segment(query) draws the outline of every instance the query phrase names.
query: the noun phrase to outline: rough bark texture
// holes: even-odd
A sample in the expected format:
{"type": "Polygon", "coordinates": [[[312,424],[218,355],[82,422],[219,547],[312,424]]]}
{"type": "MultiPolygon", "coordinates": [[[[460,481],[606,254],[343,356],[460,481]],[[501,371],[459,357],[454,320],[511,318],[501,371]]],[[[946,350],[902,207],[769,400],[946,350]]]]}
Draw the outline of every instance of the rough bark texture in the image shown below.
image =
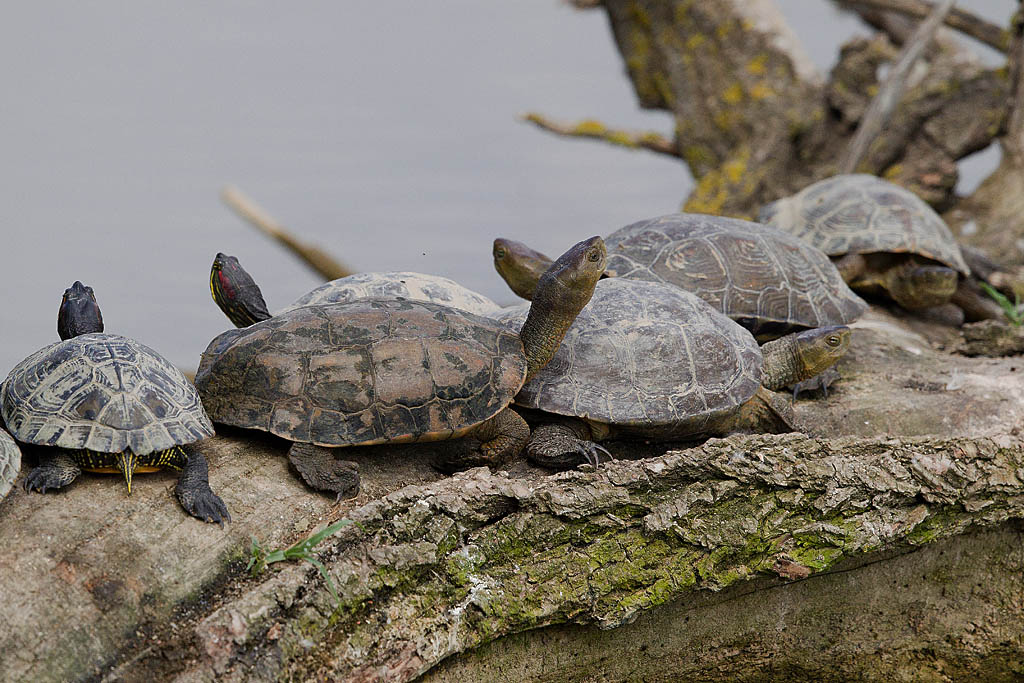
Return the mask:
{"type": "MultiPolygon", "coordinates": [[[[871,99],[877,93],[879,68],[895,59],[898,31],[880,32],[870,39],[857,38],[841,48],[839,62],[825,80],[816,74],[773,3],[726,0],[695,2],[688,0],[605,0],[603,5],[641,106],[667,110],[675,116],[675,152],[688,166],[698,185],[683,206],[690,211],[753,217],[761,204],[791,194],[812,182],[833,173],[871,99]]],[[[949,40],[941,40],[931,48],[884,131],[871,146],[857,170],[878,174],[909,188],[942,210],[957,202],[952,192],[957,180],[956,161],[991,144],[1003,130],[1010,111],[1011,78],[1005,68],[990,69],[965,56],[965,51],[949,40]]],[[[589,135],[622,144],[636,136],[621,136],[605,125],[589,120],[589,135]],[[591,134],[600,125],[603,135],[591,134]]],[[[579,136],[575,126],[550,126],[555,131],[579,136]]]]}
{"type": "MultiPolygon", "coordinates": [[[[1019,358],[974,358],[942,352],[962,342],[955,331],[874,311],[855,328],[852,351],[828,401],[800,400],[795,410],[804,434],[733,437],[684,450],[621,441],[611,446],[622,459],[603,468],[552,475],[520,461],[503,473],[477,469],[446,479],[426,467],[423,447],[359,449],[344,454],[363,463],[363,491],[339,506],[304,488],[287,468],[284,442],[230,432],[206,444],[212,486],[226,501],[235,520],[224,530],[185,517],[172,497],[173,474],[140,476],[130,498],[111,477],[89,476],[59,494],[14,493],[0,508],[0,534],[12,551],[0,556],[5,598],[0,604],[0,642],[6,678],[34,680],[109,679],[263,680],[325,676],[362,680],[415,678],[449,657],[508,635],[562,623],[614,629],[650,612],[630,634],[698,679],[728,679],[767,662],[792,678],[819,679],[844,658],[843,672],[883,675],[928,661],[953,676],[986,670],[1008,679],[1024,652],[1019,557],[1002,549],[1015,538],[1011,520],[1024,514],[1024,366],[1019,358]],[[316,570],[304,563],[280,563],[253,579],[243,569],[251,534],[269,548],[289,544],[342,515],[359,522],[324,542],[320,554],[341,596],[336,604],[316,570]],[[880,602],[886,574],[908,588],[876,620],[831,598],[837,586],[847,586],[844,601],[870,590],[880,602]],[[948,576],[944,603],[934,579],[918,580],[918,563],[899,554],[932,547],[923,576],[948,576]],[[928,608],[958,609],[973,595],[963,620],[928,608]],[[970,569],[941,559],[951,553],[973,557],[970,569]],[[815,656],[812,643],[832,643],[836,656],[815,656]],[[679,633],[666,642],[656,624],[676,623],[679,633]],[[913,608],[910,622],[898,618],[897,603],[913,608]],[[701,609],[700,627],[685,625],[701,609]],[[873,661],[857,654],[885,652],[873,661]]],[[[628,642],[588,630],[577,659],[567,656],[528,676],[563,678],[577,671],[602,671],[601,643],[628,642]]],[[[488,679],[488,659],[471,658],[451,664],[450,675],[488,679]]],[[[539,647],[535,638],[523,636],[489,651],[539,647]]],[[[609,678],[636,676],[612,666],[609,678]]],[[[555,639],[581,631],[560,628],[555,639]]]]}

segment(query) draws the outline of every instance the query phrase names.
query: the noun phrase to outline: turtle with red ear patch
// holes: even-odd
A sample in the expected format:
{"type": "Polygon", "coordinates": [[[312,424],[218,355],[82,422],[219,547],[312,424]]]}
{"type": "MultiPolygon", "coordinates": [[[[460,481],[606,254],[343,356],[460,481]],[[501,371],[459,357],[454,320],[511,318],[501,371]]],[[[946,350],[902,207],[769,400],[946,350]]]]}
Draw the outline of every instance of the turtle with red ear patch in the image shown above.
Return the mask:
{"type": "Polygon", "coordinates": [[[247,327],[224,332],[210,343],[201,360],[195,383],[214,421],[239,427],[264,430],[295,442],[288,456],[313,488],[330,489],[330,482],[322,481],[340,447],[442,440],[434,450],[436,466],[446,471],[477,465],[498,465],[520,452],[530,433],[524,419],[508,407],[518,390],[551,359],[572,322],[588,302],[605,268],[606,251],[602,239],[595,237],[576,244],[555,261],[541,277],[530,310],[520,332],[513,332],[494,320],[453,306],[401,297],[363,298],[341,302],[306,304],[247,327]]]}
{"type": "Polygon", "coordinates": [[[24,487],[41,493],[69,485],[84,471],[122,473],[130,495],[134,474],[168,466],[181,471],[175,494],[188,513],[202,520],[222,524],[231,518],[222,500],[209,488],[207,462],[194,444],[215,433],[192,383],[173,365],[149,347],[127,337],[103,333],[102,316],[92,289],[77,281],[64,292],[58,315],[58,332],[63,340],[34,352],[14,368],[0,387],[0,414],[11,435],[20,442],[48,447],[40,453],[39,464],[26,475],[24,487]]]}

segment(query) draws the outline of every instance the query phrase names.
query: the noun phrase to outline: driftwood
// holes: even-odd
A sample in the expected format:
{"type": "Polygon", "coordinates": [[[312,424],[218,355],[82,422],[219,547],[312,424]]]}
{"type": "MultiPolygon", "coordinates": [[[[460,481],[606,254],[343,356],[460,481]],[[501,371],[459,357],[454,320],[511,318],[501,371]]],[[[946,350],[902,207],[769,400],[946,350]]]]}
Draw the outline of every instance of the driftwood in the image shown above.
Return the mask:
{"type": "MultiPolygon", "coordinates": [[[[973,358],[951,354],[959,333],[919,321],[908,324],[877,310],[856,325],[853,347],[829,400],[799,400],[795,410],[802,433],[774,436],[736,436],[689,448],[627,442],[610,444],[620,459],[601,469],[552,474],[520,462],[500,473],[478,468],[446,479],[427,467],[424,447],[350,449],[344,456],[361,462],[364,486],[358,498],[338,504],[306,489],[287,468],[284,442],[231,430],[205,444],[212,487],[222,495],[235,520],[223,530],[185,517],[173,498],[174,474],[140,476],[129,498],[114,477],[89,476],[58,494],[15,493],[0,506],[0,534],[11,551],[0,557],[5,588],[0,607],[0,640],[5,676],[17,680],[120,679],[239,680],[318,677],[409,680],[453,656],[510,634],[523,634],[486,650],[513,658],[525,677],[563,679],[588,669],[626,672],[594,643],[618,642],[670,656],[696,679],[730,680],[767,662],[799,679],[817,679],[831,671],[885,675],[940,658],[950,677],[992,670],[1003,677],[1024,655],[1019,536],[1013,521],[1024,513],[1024,367],[1019,358],[973,358]],[[317,549],[341,598],[336,603],[316,569],[305,563],[276,564],[254,579],[244,570],[251,535],[268,547],[289,545],[341,516],[355,521],[317,549]],[[886,571],[901,586],[886,615],[903,605],[911,619],[875,621],[851,608],[858,584],[878,597],[886,571]],[[523,632],[563,624],[553,637],[581,643],[563,656],[519,657],[512,650],[536,651],[539,641],[523,632]],[[934,615],[925,607],[942,584],[949,609],[964,607],[964,619],[934,615]],[[837,656],[814,656],[807,643],[830,641],[837,656]],[[598,631],[624,626],[632,641],[598,631]],[[671,639],[650,624],[676,623],[671,639]],[[698,615],[710,622],[690,629],[686,620],[698,615]],[[717,637],[700,641],[712,622],[717,637]]],[[[499,678],[486,655],[448,662],[436,675],[462,680],[499,678]]]]}

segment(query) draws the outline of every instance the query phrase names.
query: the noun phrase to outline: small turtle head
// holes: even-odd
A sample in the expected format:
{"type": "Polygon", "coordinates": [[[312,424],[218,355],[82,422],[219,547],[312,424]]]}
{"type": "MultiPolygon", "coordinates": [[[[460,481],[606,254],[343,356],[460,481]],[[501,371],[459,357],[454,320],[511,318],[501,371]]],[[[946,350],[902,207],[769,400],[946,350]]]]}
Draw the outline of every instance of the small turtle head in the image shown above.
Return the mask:
{"type": "Polygon", "coordinates": [[[545,255],[532,249],[520,242],[502,238],[498,238],[494,240],[492,253],[496,270],[516,295],[531,301],[539,279],[552,264],[552,260],[545,255]]]}
{"type": "Polygon", "coordinates": [[[808,377],[815,376],[835,364],[848,351],[851,338],[851,329],[846,326],[827,326],[809,330],[796,334],[794,338],[796,356],[803,366],[803,376],[808,377]]]}
{"type": "Polygon", "coordinates": [[[947,304],[956,291],[960,275],[954,270],[945,266],[928,264],[922,265],[909,261],[905,266],[892,268],[887,274],[886,288],[893,299],[905,309],[914,310],[947,304]]]}
{"type": "Polygon", "coordinates": [[[65,290],[58,312],[57,328],[60,339],[65,340],[82,334],[103,332],[104,327],[101,313],[92,288],[85,285],[79,281],[75,281],[71,287],[65,290]]]}
{"type": "Polygon", "coordinates": [[[216,303],[236,327],[246,327],[270,317],[261,291],[252,278],[241,266],[236,257],[218,253],[215,258],[211,267],[210,280],[211,295],[216,303]]]}

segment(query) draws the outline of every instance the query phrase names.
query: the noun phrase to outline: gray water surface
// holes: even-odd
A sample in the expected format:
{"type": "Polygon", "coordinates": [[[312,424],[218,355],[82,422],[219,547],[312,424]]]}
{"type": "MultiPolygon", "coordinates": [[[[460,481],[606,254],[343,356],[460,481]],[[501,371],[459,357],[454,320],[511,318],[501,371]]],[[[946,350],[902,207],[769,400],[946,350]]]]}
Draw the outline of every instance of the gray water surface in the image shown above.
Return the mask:
{"type": "MultiPolygon", "coordinates": [[[[109,331],[138,338],[183,368],[195,368],[208,341],[229,325],[208,295],[208,268],[218,250],[237,255],[262,286],[271,311],[284,306],[319,282],[302,264],[236,218],[219,202],[218,191],[235,183],[294,231],[361,270],[417,270],[445,275],[504,303],[514,300],[491,266],[490,245],[495,235],[514,237],[554,256],[577,240],[679,208],[692,183],[682,163],[593,143],[556,139],[516,119],[532,109],[566,120],[595,116],[615,126],[672,132],[668,114],[640,112],[601,11],[578,12],[554,0],[453,0],[359,3],[183,2],[161,5],[123,1],[96,3],[21,3],[7,8],[0,30],[0,70],[5,88],[0,120],[3,164],[0,168],[0,282],[5,294],[0,311],[0,378],[26,354],[56,339],[55,320],[61,292],[77,278],[95,288],[109,331]]],[[[857,29],[857,22],[818,0],[789,0],[781,3],[822,68],[830,66],[839,40],[857,29]]],[[[1004,17],[1013,3],[977,0],[1004,17]]]]}

